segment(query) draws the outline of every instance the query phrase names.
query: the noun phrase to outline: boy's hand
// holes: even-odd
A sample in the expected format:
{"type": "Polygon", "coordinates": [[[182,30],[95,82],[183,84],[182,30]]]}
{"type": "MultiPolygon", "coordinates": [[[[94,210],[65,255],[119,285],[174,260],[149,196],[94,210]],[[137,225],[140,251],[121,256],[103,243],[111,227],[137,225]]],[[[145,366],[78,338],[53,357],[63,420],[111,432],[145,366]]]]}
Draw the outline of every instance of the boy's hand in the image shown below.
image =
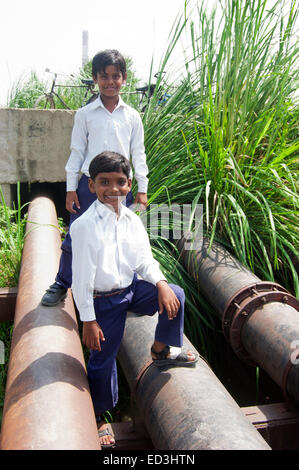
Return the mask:
{"type": "Polygon", "coordinates": [[[85,345],[89,349],[101,351],[101,349],[100,340],[105,342],[105,338],[103,332],[100,327],[96,320],[92,321],[86,322],[83,322],[83,327],[82,340],[85,345]]]}
{"type": "Polygon", "coordinates": [[[135,203],[133,203],[137,206],[136,208],[140,210],[145,210],[147,207],[148,200],[147,199],[147,193],[137,192],[135,200],[135,203]],[[138,208],[138,205],[140,205],[140,208],[138,208]]]}
{"type": "Polygon", "coordinates": [[[169,321],[176,317],[178,310],[180,306],[180,303],[173,291],[169,286],[166,281],[160,281],[155,285],[158,289],[159,314],[161,314],[164,308],[166,309],[169,321]]]}
{"type": "Polygon", "coordinates": [[[78,209],[80,209],[80,206],[78,198],[77,193],[76,191],[68,191],[66,197],[66,208],[69,212],[74,214],[78,212],[73,208],[73,204],[75,204],[78,209]]]}

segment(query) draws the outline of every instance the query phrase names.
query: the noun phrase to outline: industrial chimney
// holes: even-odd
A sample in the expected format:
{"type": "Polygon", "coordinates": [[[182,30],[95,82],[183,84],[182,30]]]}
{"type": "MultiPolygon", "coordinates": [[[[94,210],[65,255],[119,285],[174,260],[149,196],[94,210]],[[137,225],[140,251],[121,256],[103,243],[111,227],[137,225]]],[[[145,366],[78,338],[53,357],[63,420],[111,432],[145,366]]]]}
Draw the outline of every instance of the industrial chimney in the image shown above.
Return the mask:
{"type": "Polygon", "coordinates": [[[89,59],[88,58],[88,31],[83,31],[82,36],[82,68],[87,63],[89,59]]]}

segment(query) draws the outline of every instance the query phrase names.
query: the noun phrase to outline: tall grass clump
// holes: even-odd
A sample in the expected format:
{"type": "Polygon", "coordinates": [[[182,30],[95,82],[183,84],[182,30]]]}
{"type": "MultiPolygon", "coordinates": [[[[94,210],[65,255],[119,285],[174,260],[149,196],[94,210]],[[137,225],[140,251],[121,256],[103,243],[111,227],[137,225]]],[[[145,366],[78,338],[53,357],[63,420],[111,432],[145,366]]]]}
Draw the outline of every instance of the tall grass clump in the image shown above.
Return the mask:
{"type": "Polygon", "coordinates": [[[24,242],[26,219],[26,217],[22,217],[22,209],[20,197],[20,186],[18,183],[17,192],[17,208],[11,209],[6,205],[2,190],[0,185],[0,257],[1,261],[0,272],[0,287],[17,286],[18,282],[21,263],[22,253],[24,242]]]}
{"type": "Polygon", "coordinates": [[[150,190],[159,202],[191,203],[196,197],[204,208],[204,231],[212,240],[217,238],[244,264],[264,280],[279,281],[294,294],[299,296],[298,271],[299,238],[298,223],[298,103],[295,92],[298,88],[298,41],[294,33],[299,10],[294,1],[288,3],[288,8],[284,10],[282,2],[271,3],[266,0],[229,0],[217,3],[217,7],[209,15],[202,4],[187,14],[187,1],[184,12],[175,25],[166,54],[161,61],[164,68],[170,61],[172,48],[178,41],[181,34],[188,34],[190,46],[185,55],[185,73],[177,81],[170,98],[162,107],[153,102],[144,115],[147,154],[150,170],[150,190]]]}
{"type": "Polygon", "coordinates": [[[33,108],[36,100],[41,95],[46,92],[47,87],[46,83],[39,79],[35,71],[31,71],[29,78],[21,77],[15,81],[9,93],[7,106],[11,108],[33,108]]]}

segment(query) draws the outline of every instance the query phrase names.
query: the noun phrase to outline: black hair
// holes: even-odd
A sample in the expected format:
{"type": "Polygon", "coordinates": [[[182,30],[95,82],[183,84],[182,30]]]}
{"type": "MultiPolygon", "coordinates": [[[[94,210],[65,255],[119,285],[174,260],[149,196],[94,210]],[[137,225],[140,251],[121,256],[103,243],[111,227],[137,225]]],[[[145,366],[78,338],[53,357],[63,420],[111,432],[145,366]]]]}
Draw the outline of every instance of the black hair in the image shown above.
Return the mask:
{"type": "Polygon", "coordinates": [[[96,78],[98,72],[105,72],[106,66],[112,65],[116,67],[121,73],[124,79],[126,72],[126,63],[124,58],[120,52],[114,49],[107,49],[96,54],[92,61],[92,77],[96,78]]]}
{"type": "Polygon", "coordinates": [[[94,181],[98,173],[120,172],[124,173],[129,179],[131,167],[129,162],[127,158],[118,153],[109,151],[105,151],[93,158],[89,166],[89,172],[90,176],[94,181]]]}

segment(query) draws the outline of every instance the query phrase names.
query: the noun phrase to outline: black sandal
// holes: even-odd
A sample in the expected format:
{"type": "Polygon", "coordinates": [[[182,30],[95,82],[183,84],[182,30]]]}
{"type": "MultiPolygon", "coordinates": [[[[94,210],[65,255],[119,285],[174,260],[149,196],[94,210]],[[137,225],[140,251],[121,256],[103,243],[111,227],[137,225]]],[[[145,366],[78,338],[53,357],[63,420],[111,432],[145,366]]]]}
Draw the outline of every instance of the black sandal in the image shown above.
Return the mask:
{"type": "Polygon", "coordinates": [[[160,367],[168,365],[171,365],[187,367],[193,367],[199,359],[195,353],[191,353],[195,356],[194,360],[190,361],[186,352],[182,350],[177,356],[177,357],[173,359],[167,357],[170,351],[170,346],[167,345],[161,352],[156,352],[153,347],[152,345],[151,349],[151,353],[155,355],[156,357],[157,358],[152,358],[153,363],[158,366],[160,367]]]}

